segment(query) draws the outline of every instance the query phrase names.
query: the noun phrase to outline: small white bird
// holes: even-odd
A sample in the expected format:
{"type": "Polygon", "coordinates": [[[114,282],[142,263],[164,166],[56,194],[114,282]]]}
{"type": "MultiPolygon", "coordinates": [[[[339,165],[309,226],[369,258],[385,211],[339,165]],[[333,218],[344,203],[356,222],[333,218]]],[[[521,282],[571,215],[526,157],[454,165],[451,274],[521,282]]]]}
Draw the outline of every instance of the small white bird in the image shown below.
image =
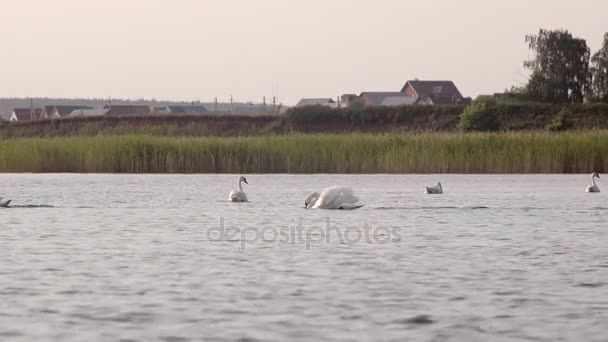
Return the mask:
{"type": "Polygon", "coordinates": [[[592,177],[592,185],[588,186],[586,190],[587,193],[600,193],[600,189],[596,184],[595,178],[600,179],[600,177],[598,173],[596,172],[594,172],[591,177],[592,177]]]}
{"type": "Polygon", "coordinates": [[[5,200],[4,198],[0,197],[0,207],[4,207],[4,208],[8,207],[11,202],[11,200],[5,200]]]}
{"type": "Polygon", "coordinates": [[[230,192],[228,199],[232,202],[248,202],[248,199],[246,193],[244,192],[242,187],[242,183],[248,184],[248,182],[246,178],[242,176],[238,179],[238,183],[239,191],[234,190],[230,192]]]}
{"type": "Polygon", "coordinates": [[[439,182],[434,186],[430,186],[425,187],[425,193],[428,194],[443,194],[443,190],[441,182],[439,182]]]}
{"type": "Polygon", "coordinates": [[[311,194],[305,201],[305,209],[310,209],[348,210],[354,210],[363,207],[363,205],[357,203],[358,199],[354,194],[352,188],[333,186],[326,189],[320,194],[316,192],[311,194]]]}

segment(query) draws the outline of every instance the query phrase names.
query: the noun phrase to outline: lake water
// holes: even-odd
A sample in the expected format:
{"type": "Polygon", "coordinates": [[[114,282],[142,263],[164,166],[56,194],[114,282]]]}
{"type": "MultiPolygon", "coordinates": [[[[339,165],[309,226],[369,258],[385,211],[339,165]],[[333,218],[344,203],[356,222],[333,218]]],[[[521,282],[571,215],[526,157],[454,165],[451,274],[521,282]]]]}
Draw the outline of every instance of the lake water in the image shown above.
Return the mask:
{"type": "Polygon", "coordinates": [[[483,176],[442,175],[438,176],[393,175],[314,176],[250,175],[245,189],[252,203],[235,204],[225,201],[238,177],[222,175],[163,176],[143,175],[18,175],[0,174],[0,195],[13,199],[14,208],[0,209],[0,340],[9,341],[314,341],[607,341],[608,317],[608,199],[605,194],[584,194],[591,177],[585,175],[483,176]],[[366,207],[356,211],[303,210],[305,196],[333,184],[352,186],[366,207]],[[423,186],[441,180],[447,194],[440,196],[423,195],[423,186]]]}

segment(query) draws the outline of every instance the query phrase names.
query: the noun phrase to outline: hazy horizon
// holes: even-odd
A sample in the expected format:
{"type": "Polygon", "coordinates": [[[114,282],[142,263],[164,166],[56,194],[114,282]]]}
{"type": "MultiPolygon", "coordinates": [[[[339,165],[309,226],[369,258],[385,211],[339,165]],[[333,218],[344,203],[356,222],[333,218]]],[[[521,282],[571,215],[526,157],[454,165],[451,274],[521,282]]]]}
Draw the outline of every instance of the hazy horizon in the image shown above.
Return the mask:
{"type": "Polygon", "coordinates": [[[237,101],[261,101],[262,97],[278,96],[283,103],[294,104],[300,97],[327,97],[364,91],[397,91],[409,79],[449,79],[454,81],[466,97],[495,92],[526,82],[523,62],[529,54],[523,37],[542,28],[553,29],[564,28],[587,41],[593,53],[599,48],[607,26],[608,1],[581,0],[576,4],[563,0],[514,1],[497,3],[480,0],[449,1],[441,0],[429,3],[394,0],[360,1],[334,0],[182,0],[173,2],[157,0],[54,0],[23,0],[0,3],[0,33],[3,38],[3,61],[0,65],[0,97],[155,98],[159,100],[210,101],[215,97],[226,101],[232,94],[237,101]]]}

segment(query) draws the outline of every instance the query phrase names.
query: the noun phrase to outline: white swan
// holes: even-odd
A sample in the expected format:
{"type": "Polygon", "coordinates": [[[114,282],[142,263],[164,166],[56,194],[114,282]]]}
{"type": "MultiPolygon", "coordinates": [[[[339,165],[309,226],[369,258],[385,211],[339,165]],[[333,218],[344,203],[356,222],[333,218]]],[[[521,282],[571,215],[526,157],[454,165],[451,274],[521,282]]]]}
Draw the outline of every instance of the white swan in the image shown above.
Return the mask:
{"type": "Polygon", "coordinates": [[[8,207],[8,206],[11,202],[11,200],[5,200],[4,198],[0,197],[0,207],[4,207],[4,208],[8,207]]]}
{"type": "Polygon", "coordinates": [[[239,191],[234,190],[230,192],[228,199],[232,202],[248,202],[248,199],[246,194],[243,190],[242,185],[243,182],[247,184],[248,184],[248,182],[245,177],[241,176],[238,181],[238,183],[239,191]]]}
{"type": "Polygon", "coordinates": [[[352,189],[347,187],[333,186],[326,189],[320,194],[315,192],[308,197],[305,201],[305,208],[339,210],[354,210],[363,207],[363,205],[357,203],[358,199],[354,194],[352,189]]]}
{"type": "Polygon", "coordinates": [[[425,193],[428,194],[443,194],[443,190],[441,182],[439,182],[434,186],[430,186],[425,187],[425,193]]]}
{"type": "Polygon", "coordinates": [[[596,172],[594,172],[591,177],[592,179],[592,185],[588,186],[586,190],[587,193],[600,193],[600,190],[596,183],[595,179],[597,178],[600,179],[600,177],[598,173],[596,172]]]}

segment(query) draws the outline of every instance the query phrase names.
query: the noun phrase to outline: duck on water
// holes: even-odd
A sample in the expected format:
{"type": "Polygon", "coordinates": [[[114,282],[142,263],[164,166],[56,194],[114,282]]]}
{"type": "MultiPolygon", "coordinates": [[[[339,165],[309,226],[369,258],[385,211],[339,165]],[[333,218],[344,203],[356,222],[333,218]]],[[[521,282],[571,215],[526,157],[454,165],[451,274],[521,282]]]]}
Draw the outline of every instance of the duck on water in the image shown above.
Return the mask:
{"type": "Polygon", "coordinates": [[[11,202],[11,200],[5,199],[1,197],[0,198],[0,207],[6,208],[7,207],[8,207],[11,202]]]}
{"type": "Polygon", "coordinates": [[[591,185],[587,187],[586,192],[589,193],[600,193],[600,190],[596,183],[595,178],[600,179],[598,172],[594,172],[591,176],[592,180],[592,184],[591,185]]]}
{"type": "Polygon", "coordinates": [[[347,210],[354,210],[363,207],[363,205],[359,204],[358,199],[351,188],[337,186],[333,186],[326,189],[320,194],[316,192],[312,193],[305,201],[305,209],[347,210]]]}
{"type": "Polygon", "coordinates": [[[242,176],[238,179],[238,186],[239,190],[234,190],[230,192],[228,199],[232,202],[248,202],[248,198],[246,194],[243,190],[242,183],[248,184],[248,182],[246,178],[242,176]]]}
{"type": "Polygon", "coordinates": [[[429,186],[425,187],[425,193],[428,194],[443,194],[443,190],[441,182],[439,182],[434,186],[429,186]]]}

